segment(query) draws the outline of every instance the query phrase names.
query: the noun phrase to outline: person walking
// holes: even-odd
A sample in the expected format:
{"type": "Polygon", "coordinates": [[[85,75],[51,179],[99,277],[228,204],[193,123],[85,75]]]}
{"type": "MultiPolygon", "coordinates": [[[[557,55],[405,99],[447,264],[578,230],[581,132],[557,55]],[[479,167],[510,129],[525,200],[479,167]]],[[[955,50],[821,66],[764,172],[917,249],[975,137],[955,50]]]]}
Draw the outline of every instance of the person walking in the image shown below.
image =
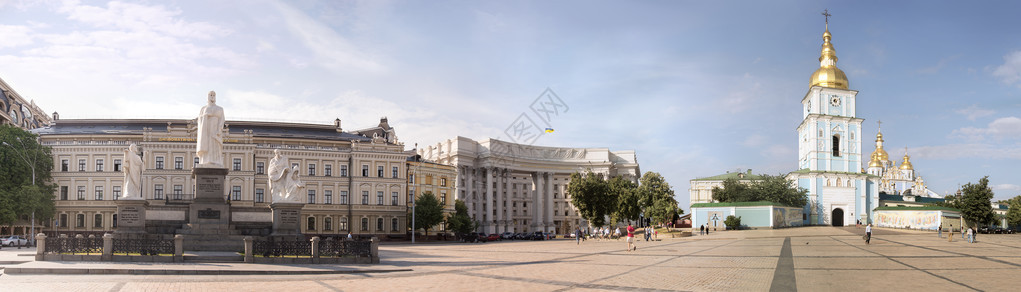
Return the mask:
{"type": "Polygon", "coordinates": [[[705,225],[703,224],[701,225],[700,226],[700,235],[704,235],[705,231],[705,225]]]}
{"type": "Polygon", "coordinates": [[[872,225],[870,224],[868,224],[865,229],[866,232],[865,241],[868,246],[870,243],[871,236],[872,232],[872,225]]]}
{"type": "Polygon", "coordinates": [[[948,232],[948,242],[952,242],[953,240],[953,235],[954,231],[953,226],[954,225],[950,224],[948,232]]]}
{"type": "Polygon", "coordinates": [[[581,230],[576,228],[575,232],[576,244],[576,245],[580,245],[581,239],[582,237],[581,230]]]}
{"type": "Polygon", "coordinates": [[[633,226],[629,223],[626,229],[627,233],[627,249],[628,251],[632,251],[637,249],[637,245],[634,241],[634,232],[635,230],[633,226]]]}
{"type": "Polygon", "coordinates": [[[938,229],[938,238],[942,238],[942,228],[943,230],[942,226],[939,226],[938,229]]]}
{"type": "Polygon", "coordinates": [[[966,232],[966,236],[967,240],[969,243],[973,243],[973,229],[970,227],[969,227],[966,232]]]}

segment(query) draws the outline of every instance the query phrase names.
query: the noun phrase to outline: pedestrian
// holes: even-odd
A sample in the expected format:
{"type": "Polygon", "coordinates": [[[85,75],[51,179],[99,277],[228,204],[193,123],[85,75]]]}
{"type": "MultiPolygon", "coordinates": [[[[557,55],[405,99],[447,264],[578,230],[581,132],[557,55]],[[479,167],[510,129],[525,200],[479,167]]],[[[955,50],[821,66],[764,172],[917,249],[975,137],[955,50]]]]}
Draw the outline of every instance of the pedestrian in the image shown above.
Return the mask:
{"type": "Polygon", "coordinates": [[[582,236],[581,231],[580,229],[576,229],[575,234],[576,241],[576,245],[580,245],[581,240],[582,236]]]}
{"type": "Polygon", "coordinates": [[[966,232],[966,236],[967,240],[969,243],[973,243],[972,237],[973,233],[973,229],[970,227],[969,227],[966,232]]]}
{"type": "Polygon", "coordinates": [[[972,243],[978,242],[977,241],[977,237],[978,229],[976,228],[972,234],[972,243]]]}
{"type": "Polygon", "coordinates": [[[938,238],[942,238],[942,228],[943,230],[942,226],[939,226],[938,229],[938,238]]]}
{"type": "Polygon", "coordinates": [[[954,231],[953,226],[954,225],[950,224],[948,232],[948,242],[952,242],[953,240],[953,235],[954,231]]]}
{"type": "Polygon", "coordinates": [[[645,241],[649,241],[651,233],[650,231],[650,227],[645,227],[643,231],[644,233],[645,241]]]}
{"type": "Polygon", "coordinates": [[[705,233],[705,235],[709,235],[709,228],[710,230],[709,226],[706,226],[705,233]]]}
{"type": "Polygon", "coordinates": [[[626,229],[627,233],[627,250],[629,251],[636,250],[637,246],[634,242],[634,232],[635,230],[633,226],[629,223],[626,229]]]}
{"type": "Polygon", "coordinates": [[[352,238],[352,236],[351,232],[348,232],[347,237],[348,240],[351,240],[352,238]]]}
{"type": "Polygon", "coordinates": [[[871,230],[872,225],[870,224],[868,224],[865,229],[866,233],[866,236],[865,241],[868,246],[870,243],[871,236],[872,232],[872,228],[871,230]]]}
{"type": "Polygon", "coordinates": [[[701,225],[700,226],[700,235],[704,235],[705,231],[705,225],[703,224],[701,225]]]}

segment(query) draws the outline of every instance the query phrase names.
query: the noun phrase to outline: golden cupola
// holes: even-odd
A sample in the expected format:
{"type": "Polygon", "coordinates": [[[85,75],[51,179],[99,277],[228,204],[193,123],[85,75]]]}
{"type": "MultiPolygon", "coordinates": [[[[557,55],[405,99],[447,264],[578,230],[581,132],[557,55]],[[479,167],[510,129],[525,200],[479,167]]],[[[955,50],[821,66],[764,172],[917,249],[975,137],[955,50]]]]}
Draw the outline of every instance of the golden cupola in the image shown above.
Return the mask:
{"type": "Polygon", "coordinates": [[[904,170],[913,170],[913,167],[910,161],[908,160],[910,159],[908,155],[906,153],[903,158],[903,161],[899,167],[899,169],[904,170]]]}
{"type": "Polygon", "coordinates": [[[876,136],[876,149],[871,155],[871,160],[869,164],[870,167],[882,167],[882,161],[889,161],[889,156],[887,152],[883,148],[883,142],[884,144],[883,136],[880,129],[876,136]]]}
{"type": "Polygon", "coordinates": [[[828,24],[823,36],[824,42],[822,46],[821,55],[819,59],[820,63],[820,68],[813,73],[810,80],[810,86],[818,86],[843,89],[849,89],[849,84],[848,79],[843,71],[836,67],[836,63],[838,59],[835,53],[835,50],[831,42],[831,35],[828,29],[828,24]]]}

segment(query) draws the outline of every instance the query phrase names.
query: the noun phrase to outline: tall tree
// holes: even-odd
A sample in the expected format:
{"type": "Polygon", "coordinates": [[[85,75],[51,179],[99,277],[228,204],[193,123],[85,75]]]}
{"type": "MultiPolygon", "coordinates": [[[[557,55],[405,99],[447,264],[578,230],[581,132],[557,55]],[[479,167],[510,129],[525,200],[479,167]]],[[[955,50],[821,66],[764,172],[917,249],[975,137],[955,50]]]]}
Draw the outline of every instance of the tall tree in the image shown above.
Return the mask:
{"type": "Polygon", "coordinates": [[[772,202],[788,206],[799,207],[807,205],[807,190],[797,186],[791,181],[780,175],[775,176],[767,175],[761,175],[762,179],[747,184],[732,178],[724,180],[722,188],[718,187],[713,188],[713,199],[720,202],[743,202],[766,201],[772,202]]]}
{"type": "Polygon", "coordinates": [[[478,224],[472,219],[468,213],[468,208],[463,200],[455,200],[455,213],[447,219],[448,227],[460,236],[463,234],[472,232],[476,229],[478,224]]]}
{"type": "Polygon", "coordinates": [[[571,197],[571,202],[578,210],[582,218],[588,221],[595,226],[602,226],[606,224],[606,216],[611,214],[614,208],[617,204],[616,199],[611,193],[609,189],[609,185],[600,175],[589,172],[583,175],[577,172],[571,175],[570,180],[567,186],[567,192],[571,197]]]}
{"type": "Polygon", "coordinates": [[[20,216],[28,217],[34,213],[37,220],[47,220],[53,216],[55,209],[53,201],[56,185],[52,184],[51,173],[53,166],[50,148],[40,145],[36,140],[37,136],[31,133],[10,125],[0,125],[0,225],[12,225],[20,216]]]}
{"type": "Polygon", "coordinates": [[[669,221],[679,210],[678,204],[674,196],[674,192],[668,182],[658,173],[650,171],[641,176],[639,190],[642,206],[646,217],[650,218],[659,222],[669,221]]]}
{"type": "Polygon", "coordinates": [[[722,187],[712,187],[712,194],[713,200],[720,202],[743,202],[750,196],[749,191],[750,188],[748,184],[743,183],[734,178],[728,178],[722,182],[722,187]]]}
{"type": "MultiPolygon", "coordinates": [[[[608,182],[610,193],[616,196],[614,204],[615,208],[610,212],[612,222],[622,222],[628,220],[638,220],[642,212],[642,207],[640,203],[641,197],[638,191],[638,185],[630,180],[620,177],[615,177],[608,182]]],[[[607,200],[613,200],[611,198],[607,200]]]]}
{"type": "Polygon", "coordinates": [[[428,231],[434,226],[443,222],[444,218],[443,213],[443,207],[435,195],[428,191],[422,194],[415,202],[415,207],[414,211],[416,228],[423,229],[425,235],[428,236],[428,231]]]}
{"type": "Polygon", "coordinates": [[[994,196],[993,192],[988,186],[988,175],[980,179],[978,183],[969,183],[963,186],[959,205],[963,216],[966,221],[973,222],[979,224],[988,224],[993,221],[994,217],[991,202],[994,196]]]}
{"type": "Polygon", "coordinates": [[[1021,195],[1012,198],[1006,201],[1006,205],[1008,205],[1008,211],[1006,216],[1008,223],[1011,227],[1016,227],[1021,226],[1021,195]]]}

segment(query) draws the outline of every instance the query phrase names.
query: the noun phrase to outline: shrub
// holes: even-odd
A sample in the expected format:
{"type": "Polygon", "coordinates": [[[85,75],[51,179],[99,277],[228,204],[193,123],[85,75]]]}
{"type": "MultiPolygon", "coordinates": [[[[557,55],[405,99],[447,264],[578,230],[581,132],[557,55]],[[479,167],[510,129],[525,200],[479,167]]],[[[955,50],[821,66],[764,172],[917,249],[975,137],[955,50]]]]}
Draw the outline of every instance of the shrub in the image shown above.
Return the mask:
{"type": "Polygon", "coordinates": [[[727,229],[735,230],[740,228],[741,224],[741,217],[739,216],[730,215],[725,219],[724,223],[727,227],[727,229]]]}

